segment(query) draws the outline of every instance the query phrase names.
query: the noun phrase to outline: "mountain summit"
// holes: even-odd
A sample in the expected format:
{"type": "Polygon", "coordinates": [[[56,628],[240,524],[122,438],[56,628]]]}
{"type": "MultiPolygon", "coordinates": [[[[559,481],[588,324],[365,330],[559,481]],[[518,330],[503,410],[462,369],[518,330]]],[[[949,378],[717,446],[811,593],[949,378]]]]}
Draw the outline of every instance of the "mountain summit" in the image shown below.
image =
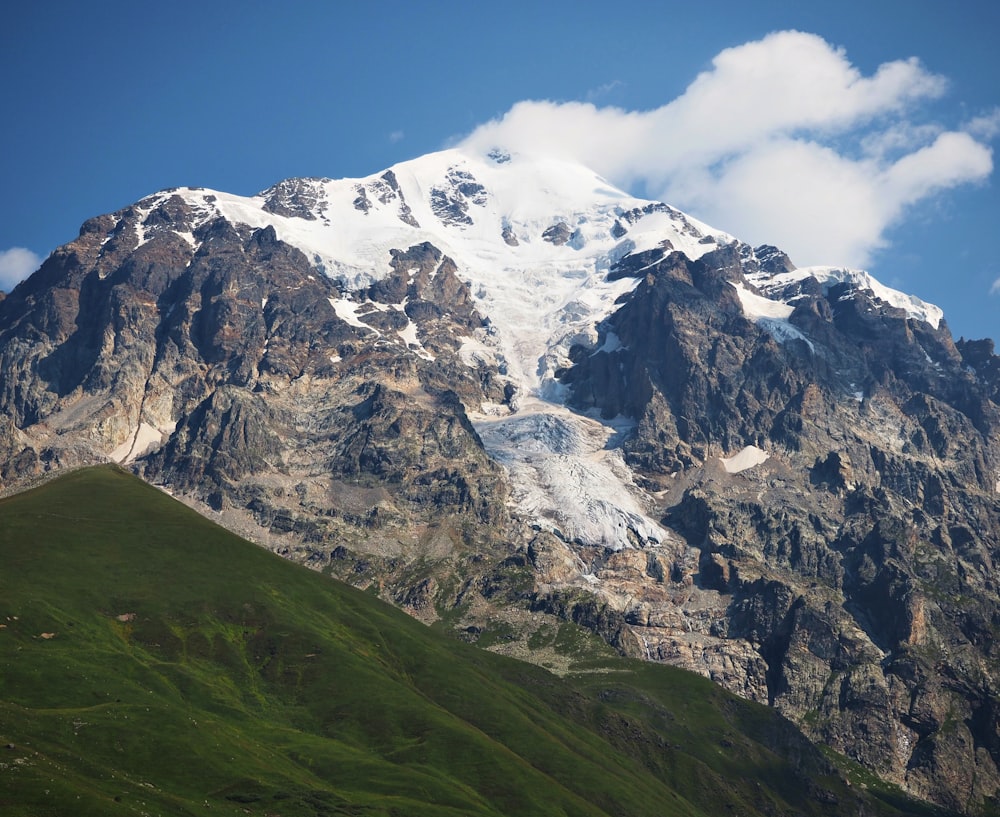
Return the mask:
{"type": "Polygon", "coordinates": [[[567,619],[590,628],[623,653],[686,667],[783,712],[809,734],[928,799],[971,812],[986,806],[1000,789],[995,627],[1000,608],[992,567],[1000,546],[1000,366],[990,341],[953,341],[939,309],[852,269],[798,268],[777,247],[751,247],[662,203],[635,199],[577,165],[496,151],[484,156],[445,150],[357,180],[292,179],[249,198],[195,188],[164,190],[116,213],[95,218],[0,304],[0,480],[13,489],[54,470],[111,458],[266,546],[382,594],[425,621],[439,620],[485,645],[567,670],[552,624],[567,619]]]}

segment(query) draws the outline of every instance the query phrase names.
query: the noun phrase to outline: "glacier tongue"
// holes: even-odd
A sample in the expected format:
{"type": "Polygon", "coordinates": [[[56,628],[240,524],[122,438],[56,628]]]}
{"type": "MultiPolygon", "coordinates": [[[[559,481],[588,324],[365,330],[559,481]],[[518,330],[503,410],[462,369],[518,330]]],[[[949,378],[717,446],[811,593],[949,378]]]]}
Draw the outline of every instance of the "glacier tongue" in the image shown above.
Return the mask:
{"type": "Polygon", "coordinates": [[[660,543],[666,532],[645,516],[634,495],[635,488],[630,471],[618,450],[608,445],[628,430],[625,426],[605,424],[569,411],[562,403],[564,389],[554,377],[557,367],[569,364],[568,351],[574,343],[594,344],[597,340],[596,326],[614,310],[616,299],[636,286],[636,279],[606,280],[606,262],[598,257],[589,271],[574,265],[550,264],[544,267],[513,267],[502,269],[491,287],[483,280],[473,290],[480,313],[488,315],[493,329],[483,340],[503,362],[517,390],[512,413],[505,416],[476,415],[471,418],[488,453],[507,468],[513,487],[512,501],[519,513],[570,543],[614,549],[660,543]]]}
{"type": "Polygon", "coordinates": [[[565,541],[586,546],[599,546],[617,550],[629,547],[658,545],[666,540],[668,533],[646,515],[635,498],[636,487],[618,449],[608,445],[609,440],[628,431],[627,423],[611,425],[573,413],[561,406],[534,398],[523,400],[516,413],[505,417],[473,416],[474,425],[488,451],[509,470],[514,489],[514,500],[520,512],[533,519],[540,528],[551,531],[565,541]]]}

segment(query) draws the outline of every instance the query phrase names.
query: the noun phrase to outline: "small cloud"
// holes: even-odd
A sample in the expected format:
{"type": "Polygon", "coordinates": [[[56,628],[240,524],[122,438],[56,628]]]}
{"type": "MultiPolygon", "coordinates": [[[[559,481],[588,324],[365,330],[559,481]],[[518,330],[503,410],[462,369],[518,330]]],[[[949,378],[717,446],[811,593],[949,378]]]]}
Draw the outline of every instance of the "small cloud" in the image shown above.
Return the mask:
{"type": "Polygon", "coordinates": [[[1000,277],[994,281],[990,289],[990,294],[993,295],[1000,294],[1000,277]]]}
{"type": "Polygon", "coordinates": [[[975,137],[985,140],[991,140],[1000,135],[1000,106],[983,115],[974,118],[965,124],[963,130],[975,137]]]}
{"type": "Polygon", "coordinates": [[[585,96],[586,100],[592,102],[609,95],[619,88],[624,86],[623,82],[616,79],[602,84],[595,88],[588,91],[585,96]]]}
{"type": "Polygon", "coordinates": [[[924,124],[918,125],[903,121],[888,126],[883,130],[877,130],[862,136],[859,144],[864,155],[875,159],[889,161],[893,156],[897,157],[934,141],[945,130],[938,124],[924,124]]]}
{"type": "Polygon", "coordinates": [[[0,251],[0,290],[9,292],[21,281],[26,278],[40,266],[42,260],[37,254],[23,247],[15,247],[0,251]]]}
{"type": "Polygon", "coordinates": [[[402,141],[405,137],[405,132],[401,130],[396,130],[389,134],[389,141],[394,144],[402,141]]]}

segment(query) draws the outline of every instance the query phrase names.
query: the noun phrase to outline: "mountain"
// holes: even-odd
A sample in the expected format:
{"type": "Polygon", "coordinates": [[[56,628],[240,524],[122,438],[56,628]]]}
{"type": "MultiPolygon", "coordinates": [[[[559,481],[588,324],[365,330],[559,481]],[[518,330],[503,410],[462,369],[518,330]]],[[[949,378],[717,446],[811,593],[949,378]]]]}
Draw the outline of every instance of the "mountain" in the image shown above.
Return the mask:
{"type": "Polygon", "coordinates": [[[240,539],[113,466],[81,470],[0,502],[2,625],[0,629],[0,800],[5,815],[234,814],[333,815],[705,815],[723,813],[885,815],[932,812],[890,790],[867,792],[845,779],[793,726],[771,710],[739,700],[688,672],[594,655],[590,672],[562,681],[544,670],[474,648],[427,628],[368,595],[278,558],[240,539]]]}
{"type": "Polygon", "coordinates": [[[990,341],[954,341],[937,307],[883,286],[861,270],[798,268],[778,248],[750,246],[661,203],[635,199],[580,166],[495,150],[486,157],[446,150],[359,180],[294,179],[247,199],[201,188],[166,191],[84,224],[80,234],[0,303],[0,478],[11,491],[55,471],[111,459],[272,550],[381,594],[425,622],[437,622],[482,645],[567,672],[573,663],[555,648],[561,621],[584,625],[625,655],[690,668],[746,698],[775,706],[811,736],[923,798],[969,813],[990,811],[1000,785],[995,629],[1000,613],[993,571],[1000,528],[1000,366],[990,341]]]}

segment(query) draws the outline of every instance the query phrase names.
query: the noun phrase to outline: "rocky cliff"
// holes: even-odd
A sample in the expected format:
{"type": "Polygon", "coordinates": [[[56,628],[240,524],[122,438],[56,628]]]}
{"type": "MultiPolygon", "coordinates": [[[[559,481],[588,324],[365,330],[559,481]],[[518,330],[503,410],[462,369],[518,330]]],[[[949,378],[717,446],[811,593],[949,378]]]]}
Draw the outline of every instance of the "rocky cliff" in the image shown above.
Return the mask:
{"type": "Polygon", "coordinates": [[[777,706],[813,736],[930,799],[961,809],[992,799],[998,783],[996,626],[999,600],[993,570],[1000,528],[997,488],[999,416],[993,399],[996,359],[986,344],[954,343],[946,327],[920,321],[848,282],[822,286],[814,277],[796,281],[783,334],[754,312],[753,299],[779,285],[781,275],[728,248],[693,262],[676,253],[643,270],[641,283],[601,330],[620,339],[612,352],[579,348],[564,375],[576,407],[637,416],[637,431],[623,444],[626,460],[663,502],[664,524],[682,539],[669,553],[641,559],[595,553],[594,571],[604,587],[621,585],[607,600],[623,624],[614,634],[620,649],[704,672],[737,692],[777,706]]]}
{"type": "Polygon", "coordinates": [[[13,487],[49,471],[109,458],[132,466],[146,478],[213,512],[220,520],[297,559],[328,565],[334,558],[347,573],[382,580],[417,563],[460,560],[492,550],[507,519],[503,471],[486,456],[462,404],[504,397],[490,373],[465,366],[456,355],[462,337],[483,323],[451,261],[427,243],[399,251],[390,260],[390,274],[365,291],[345,295],[295,248],[276,240],[273,228],[252,229],[215,219],[197,229],[198,251],[177,234],[190,227],[190,210],[180,198],[168,198],[144,215],[145,224],[170,224],[137,247],[135,209],[86,223],[79,238],[52,254],[39,272],[3,302],[1,366],[5,424],[0,433],[3,482],[13,487]],[[427,344],[410,343],[395,330],[413,325],[427,344]]]}

